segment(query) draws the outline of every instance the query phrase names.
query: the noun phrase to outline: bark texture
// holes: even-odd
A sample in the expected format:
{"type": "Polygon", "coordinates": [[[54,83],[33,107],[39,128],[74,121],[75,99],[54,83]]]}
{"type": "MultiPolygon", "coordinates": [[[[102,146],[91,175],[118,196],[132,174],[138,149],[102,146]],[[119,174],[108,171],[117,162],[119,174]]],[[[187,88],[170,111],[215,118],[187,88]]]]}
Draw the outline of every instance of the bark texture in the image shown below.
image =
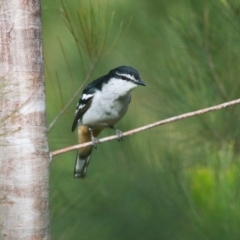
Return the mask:
{"type": "Polygon", "coordinates": [[[47,140],[45,118],[45,100],[43,67],[40,0],[0,0],[0,240],[17,239],[49,239],[49,195],[48,191],[49,171],[49,166],[50,160],[47,140]]]}

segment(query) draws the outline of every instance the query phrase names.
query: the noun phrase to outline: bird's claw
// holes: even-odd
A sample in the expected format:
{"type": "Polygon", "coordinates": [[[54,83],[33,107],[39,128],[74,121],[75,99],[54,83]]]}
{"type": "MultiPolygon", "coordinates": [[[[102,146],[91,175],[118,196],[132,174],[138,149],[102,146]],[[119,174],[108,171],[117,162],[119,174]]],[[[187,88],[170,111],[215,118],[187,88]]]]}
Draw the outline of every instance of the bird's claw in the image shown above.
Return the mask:
{"type": "Polygon", "coordinates": [[[99,140],[98,139],[94,137],[93,132],[93,131],[90,127],[89,130],[90,131],[92,144],[95,149],[97,149],[97,144],[99,144],[99,140]]]}
{"type": "Polygon", "coordinates": [[[99,144],[99,140],[97,138],[93,137],[91,139],[93,147],[96,149],[97,149],[97,145],[99,144]]]}
{"type": "Polygon", "coordinates": [[[121,141],[123,141],[123,135],[122,131],[121,131],[117,129],[116,130],[116,134],[118,138],[119,143],[121,141]]]}
{"type": "Polygon", "coordinates": [[[113,129],[116,131],[116,134],[118,138],[118,140],[117,138],[118,142],[123,141],[123,135],[122,131],[121,131],[113,126],[109,127],[113,129]]]}

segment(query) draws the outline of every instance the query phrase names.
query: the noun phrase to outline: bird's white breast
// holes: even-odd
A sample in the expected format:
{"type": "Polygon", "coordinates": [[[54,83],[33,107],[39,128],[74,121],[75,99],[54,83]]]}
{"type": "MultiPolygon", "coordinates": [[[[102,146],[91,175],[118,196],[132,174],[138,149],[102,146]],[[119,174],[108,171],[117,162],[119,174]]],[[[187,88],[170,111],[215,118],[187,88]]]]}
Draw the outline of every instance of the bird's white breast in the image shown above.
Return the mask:
{"type": "Polygon", "coordinates": [[[137,87],[137,85],[129,81],[116,79],[111,79],[107,84],[103,85],[102,89],[95,92],[92,102],[91,106],[82,117],[81,124],[83,124],[93,128],[103,128],[109,126],[115,125],[125,114],[127,110],[130,100],[130,91],[137,87]]]}

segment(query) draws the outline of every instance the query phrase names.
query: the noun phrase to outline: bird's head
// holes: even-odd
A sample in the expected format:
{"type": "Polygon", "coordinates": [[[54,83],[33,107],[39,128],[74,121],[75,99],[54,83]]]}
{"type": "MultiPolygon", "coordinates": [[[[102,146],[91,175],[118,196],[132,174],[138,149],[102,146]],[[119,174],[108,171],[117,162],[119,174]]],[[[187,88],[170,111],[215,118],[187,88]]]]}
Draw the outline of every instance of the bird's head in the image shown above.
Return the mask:
{"type": "Polygon", "coordinates": [[[137,70],[132,67],[128,66],[121,66],[111,70],[108,74],[111,78],[113,78],[126,81],[138,85],[146,86],[145,82],[141,80],[140,76],[137,70]]]}

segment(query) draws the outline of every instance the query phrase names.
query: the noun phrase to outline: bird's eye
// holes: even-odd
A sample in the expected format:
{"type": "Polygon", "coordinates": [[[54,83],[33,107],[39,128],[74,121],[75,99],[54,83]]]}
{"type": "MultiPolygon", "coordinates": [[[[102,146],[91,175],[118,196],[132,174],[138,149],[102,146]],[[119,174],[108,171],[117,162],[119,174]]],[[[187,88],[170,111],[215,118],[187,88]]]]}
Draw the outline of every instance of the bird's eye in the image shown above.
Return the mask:
{"type": "Polygon", "coordinates": [[[120,77],[124,80],[128,80],[128,78],[124,76],[122,76],[120,77]]]}

